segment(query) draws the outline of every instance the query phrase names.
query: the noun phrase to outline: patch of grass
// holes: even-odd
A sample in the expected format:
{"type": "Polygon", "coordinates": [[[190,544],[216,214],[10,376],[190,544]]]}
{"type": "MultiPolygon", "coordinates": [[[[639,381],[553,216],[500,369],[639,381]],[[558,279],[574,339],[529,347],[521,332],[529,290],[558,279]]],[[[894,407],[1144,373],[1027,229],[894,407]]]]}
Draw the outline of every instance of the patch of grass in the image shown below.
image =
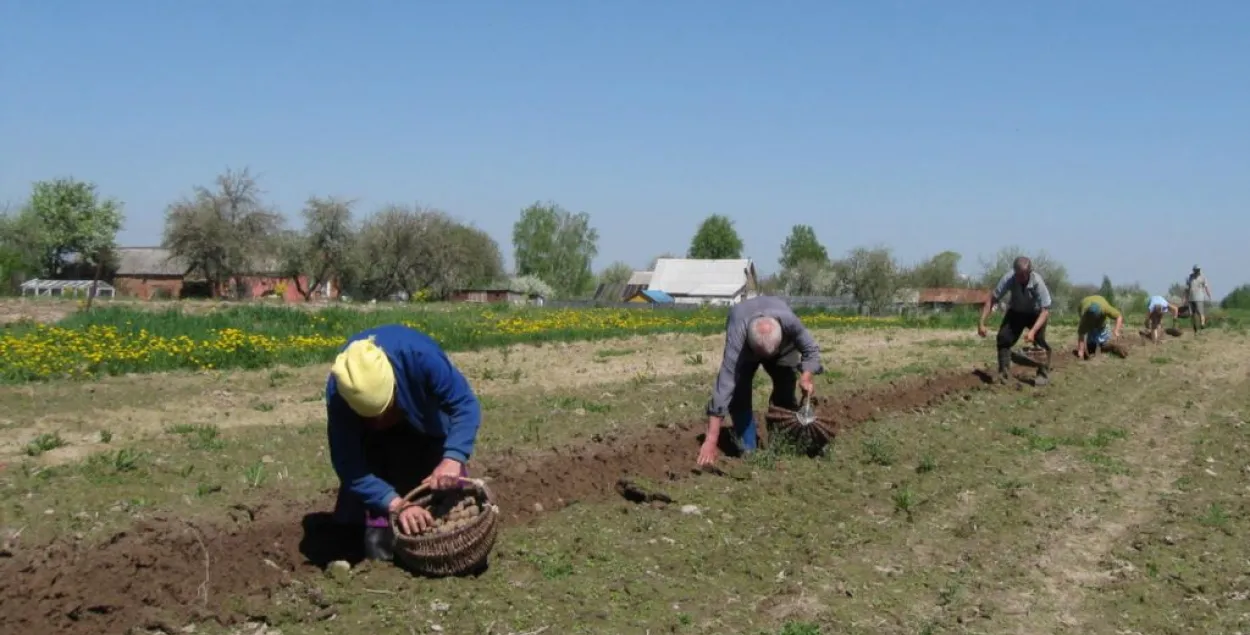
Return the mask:
{"type": "Polygon", "coordinates": [[[185,436],[187,440],[187,447],[193,450],[202,451],[212,451],[221,450],[224,446],[224,441],[220,435],[220,430],[217,426],[210,424],[193,425],[179,424],[169,428],[168,431],[174,434],[185,436]]]}
{"type": "Polygon", "coordinates": [[[1012,426],[1006,429],[1009,434],[1026,439],[1028,450],[1048,452],[1063,447],[1090,448],[1104,448],[1114,441],[1125,438],[1128,434],[1125,430],[1117,428],[1102,428],[1092,434],[1072,435],[1049,435],[1041,434],[1037,429],[1020,426],[1012,426]]]}
{"type": "Polygon", "coordinates": [[[896,459],[896,451],[894,442],[890,439],[883,436],[873,436],[861,442],[866,463],[887,467],[893,465],[896,459]]]}
{"type": "Polygon", "coordinates": [[[628,356],[635,354],[637,351],[634,349],[611,348],[597,350],[595,353],[596,358],[603,359],[628,356]]]}
{"type": "Polygon", "coordinates": [[[817,624],[808,622],[787,622],[777,631],[777,635],[823,635],[824,631],[817,624]]]}
{"type": "Polygon", "coordinates": [[[926,454],[927,455],[922,456],[916,467],[916,472],[919,474],[925,474],[934,471],[937,467],[936,462],[934,458],[926,454]]]}
{"type": "Polygon", "coordinates": [[[40,434],[26,445],[25,452],[28,456],[35,457],[39,456],[45,453],[68,445],[68,442],[61,437],[59,433],[48,433],[40,434]]]}
{"type": "Polygon", "coordinates": [[[612,404],[592,401],[581,398],[569,396],[556,396],[549,399],[550,406],[553,410],[569,412],[569,411],[578,412],[582,414],[604,414],[612,411],[612,404]]]}
{"type": "Polygon", "coordinates": [[[901,367],[888,369],[877,374],[875,378],[878,381],[890,381],[906,377],[924,375],[932,372],[934,366],[920,363],[912,363],[901,367]]]}

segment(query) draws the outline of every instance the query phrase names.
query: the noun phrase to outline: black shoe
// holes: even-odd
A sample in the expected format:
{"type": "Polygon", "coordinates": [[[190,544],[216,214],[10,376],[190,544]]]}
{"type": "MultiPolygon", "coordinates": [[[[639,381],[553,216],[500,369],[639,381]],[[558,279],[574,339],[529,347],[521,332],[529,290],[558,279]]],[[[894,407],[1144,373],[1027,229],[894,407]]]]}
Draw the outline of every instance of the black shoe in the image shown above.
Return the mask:
{"type": "Polygon", "coordinates": [[[390,527],[367,527],[365,530],[364,545],[365,558],[369,559],[389,562],[393,560],[393,552],[395,537],[390,527]]]}

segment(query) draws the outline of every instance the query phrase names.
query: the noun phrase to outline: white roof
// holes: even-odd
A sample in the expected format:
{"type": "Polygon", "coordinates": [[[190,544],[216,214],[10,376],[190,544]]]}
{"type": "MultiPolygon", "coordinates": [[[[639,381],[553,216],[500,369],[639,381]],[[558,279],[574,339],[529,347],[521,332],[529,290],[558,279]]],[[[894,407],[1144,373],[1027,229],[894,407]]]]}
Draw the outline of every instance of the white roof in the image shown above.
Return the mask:
{"type": "Polygon", "coordinates": [[[752,267],[751,261],[746,259],[703,260],[698,259],[658,259],[650,284],[650,288],[676,295],[711,297],[732,297],[746,286],[748,281],[747,271],[752,267]]]}
{"type": "Polygon", "coordinates": [[[649,271],[634,271],[626,284],[629,285],[649,285],[653,276],[653,272],[649,271]]]}
{"type": "Polygon", "coordinates": [[[98,291],[106,291],[113,290],[113,286],[105,281],[79,280],[64,280],[32,279],[21,283],[20,288],[26,290],[53,290],[76,289],[89,290],[94,284],[98,291]]]}

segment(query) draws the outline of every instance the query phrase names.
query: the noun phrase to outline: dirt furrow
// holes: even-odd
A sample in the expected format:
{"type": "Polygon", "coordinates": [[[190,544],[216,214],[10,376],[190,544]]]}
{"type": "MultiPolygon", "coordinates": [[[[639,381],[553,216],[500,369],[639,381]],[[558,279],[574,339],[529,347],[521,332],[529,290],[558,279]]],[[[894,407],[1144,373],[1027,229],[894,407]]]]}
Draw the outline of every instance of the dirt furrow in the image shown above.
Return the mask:
{"type": "MultiPolygon", "coordinates": [[[[83,634],[123,633],[133,627],[168,631],[190,621],[262,621],[275,611],[306,610],[310,620],[324,602],[314,596],[307,602],[274,602],[284,594],[305,588],[298,579],[333,558],[357,556],[336,551],[352,541],[328,529],[328,511],[333,499],[328,491],[313,501],[277,501],[259,509],[233,509],[234,524],[194,526],[180,519],[152,517],[98,545],[84,546],[67,539],[0,558],[0,632],[83,634]],[[318,507],[327,511],[307,514],[318,507]]],[[[635,436],[557,450],[536,457],[498,456],[471,468],[476,474],[488,477],[510,524],[529,522],[571,503],[611,499],[619,477],[628,476],[664,481],[690,476],[702,427],[700,420],[650,430],[635,436]]],[[[986,387],[990,378],[981,371],[965,371],[887,385],[821,405],[820,415],[839,428],[861,423],[887,412],[905,412],[931,406],[952,395],[986,387]]]]}

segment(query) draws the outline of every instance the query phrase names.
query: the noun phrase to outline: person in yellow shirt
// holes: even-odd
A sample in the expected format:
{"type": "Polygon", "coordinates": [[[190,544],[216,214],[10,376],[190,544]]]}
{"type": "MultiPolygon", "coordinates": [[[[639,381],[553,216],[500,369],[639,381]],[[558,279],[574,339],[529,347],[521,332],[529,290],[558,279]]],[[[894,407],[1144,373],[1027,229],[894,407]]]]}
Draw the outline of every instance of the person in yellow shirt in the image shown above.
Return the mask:
{"type": "Polygon", "coordinates": [[[1085,360],[1099,349],[1120,353],[1119,347],[1113,347],[1113,341],[1119,338],[1123,327],[1123,314],[1102,296],[1094,295],[1083,298],[1080,303],[1080,317],[1077,336],[1077,356],[1085,360]],[[1113,329],[1106,323],[1110,317],[1115,320],[1113,329]]]}

